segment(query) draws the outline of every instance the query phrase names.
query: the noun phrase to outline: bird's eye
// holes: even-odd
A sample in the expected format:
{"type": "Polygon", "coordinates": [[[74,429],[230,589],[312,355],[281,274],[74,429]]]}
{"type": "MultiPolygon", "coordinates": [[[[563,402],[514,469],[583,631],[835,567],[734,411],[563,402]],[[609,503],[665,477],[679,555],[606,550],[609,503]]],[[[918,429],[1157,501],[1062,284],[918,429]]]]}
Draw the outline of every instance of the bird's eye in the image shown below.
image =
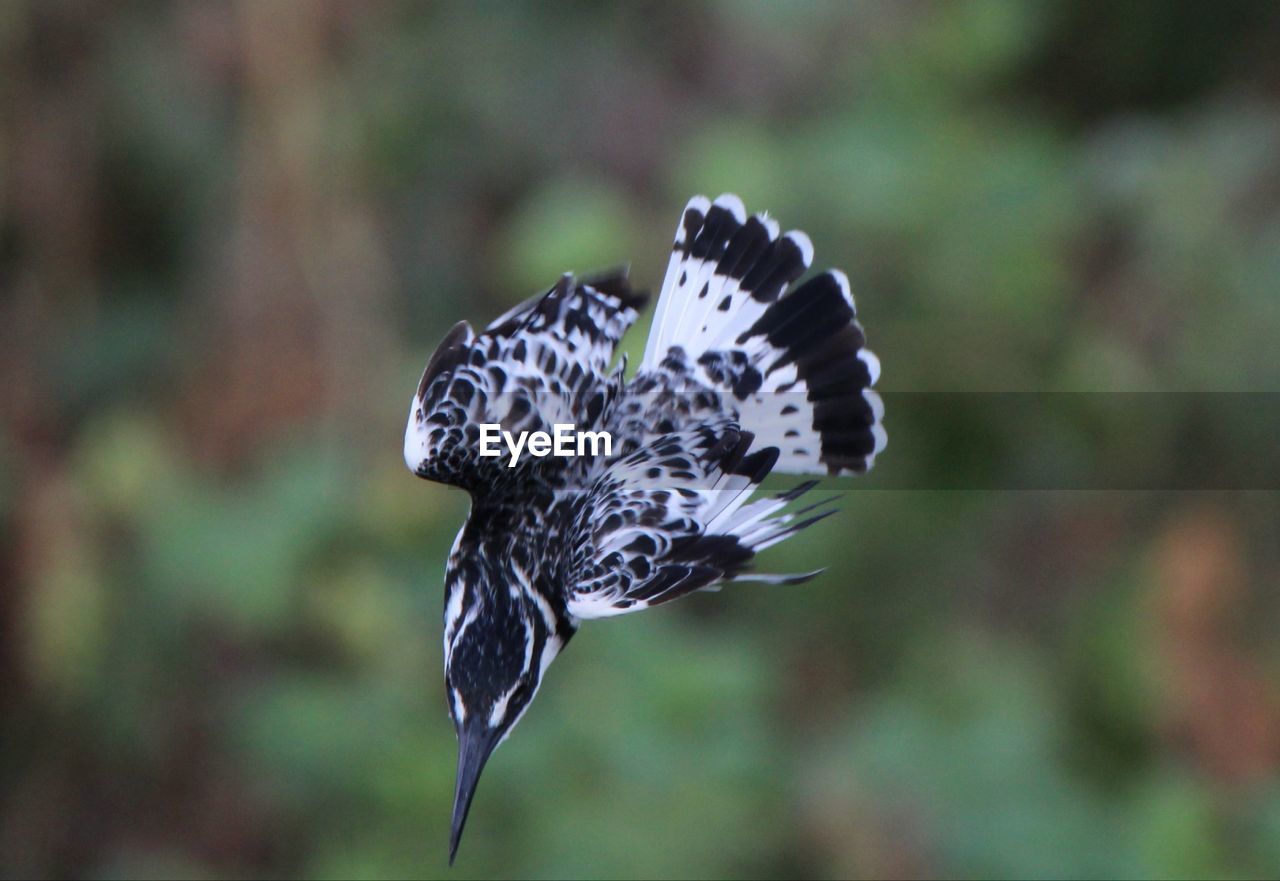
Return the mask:
{"type": "Polygon", "coordinates": [[[434,379],[456,366],[462,361],[466,350],[466,344],[471,332],[468,323],[464,320],[455,325],[446,335],[434,353],[425,370],[418,388],[418,396],[421,400],[434,379]]]}

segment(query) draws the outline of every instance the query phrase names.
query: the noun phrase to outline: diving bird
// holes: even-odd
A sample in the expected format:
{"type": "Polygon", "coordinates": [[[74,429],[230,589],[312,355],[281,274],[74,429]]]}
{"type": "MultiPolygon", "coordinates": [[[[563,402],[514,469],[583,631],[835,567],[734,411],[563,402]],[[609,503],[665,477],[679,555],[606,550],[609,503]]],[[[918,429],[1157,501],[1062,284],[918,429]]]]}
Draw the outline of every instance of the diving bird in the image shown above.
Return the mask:
{"type": "Polygon", "coordinates": [[[814,249],[804,232],[785,232],[765,213],[748,216],[740,198],[727,194],[713,200],[695,196],[683,211],[642,361],[628,381],[625,356],[611,368],[618,343],[647,299],[630,288],[625,269],[579,280],[569,274],[476,333],[464,320],[450,330],[431,357],[412,398],[404,442],[404,461],[417,476],[462,488],[470,494],[471,510],[454,543],[446,568],[443,637],[446,697],[460,746],[448,857],[453,863],[481,770],[529,707],[552,660],[563,650],[583,620],[634,612],[731,581],[799,582],[818,574],[768,575],[752,571],[754,555],[833,512],[825,502],[805,507],[799,499],[818,482],[809,480],[780,493],[752,498],[758,484],[771,472],[802,475],[864,473],[886,445],[882,402],[872,388],[880,372],[878,359],[867,349],[845,273],[829,269],[794,285],[810,268],[814,249]],[[608,442],[547,451],[536,432],[551,436],[562,426],[607,434],[608,442]],[[528,453],[486,442],[502,432],[528,453]]]}

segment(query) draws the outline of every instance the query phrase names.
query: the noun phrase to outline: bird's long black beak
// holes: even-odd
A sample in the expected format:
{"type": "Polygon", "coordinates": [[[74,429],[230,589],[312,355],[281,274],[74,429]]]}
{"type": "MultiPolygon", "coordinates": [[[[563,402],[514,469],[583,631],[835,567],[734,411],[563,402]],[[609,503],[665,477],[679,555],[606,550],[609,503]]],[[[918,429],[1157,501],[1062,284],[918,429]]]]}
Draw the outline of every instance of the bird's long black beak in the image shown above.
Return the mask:
{"type": "Polygon", "coordinates": [[[500,731],[490,729],[480,718],[466,723],[459,727],[459,755],[450,839],[449,864],[453,864],[481,772],[500,739],[500,731]]]}

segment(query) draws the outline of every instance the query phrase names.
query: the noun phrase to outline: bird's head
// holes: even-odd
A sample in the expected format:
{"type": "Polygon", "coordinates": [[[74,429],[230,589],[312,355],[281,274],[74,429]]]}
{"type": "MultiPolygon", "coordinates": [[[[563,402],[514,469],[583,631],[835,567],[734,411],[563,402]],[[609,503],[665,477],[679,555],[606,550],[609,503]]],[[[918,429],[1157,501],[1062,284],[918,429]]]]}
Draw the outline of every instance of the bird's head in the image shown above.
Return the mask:
{"type": "Polygon", "coordinates": [[[459,754],[450,841],[450,861],[452,865],[481,772],[493,751],[509,734],[532,701],[547,666],[564,642],[532,602],[516,601],[504,592],[502,601],[474,614],[470,611],[457,615],[455,626],[446,626],[446,692],[459,743],[459,754]]]}

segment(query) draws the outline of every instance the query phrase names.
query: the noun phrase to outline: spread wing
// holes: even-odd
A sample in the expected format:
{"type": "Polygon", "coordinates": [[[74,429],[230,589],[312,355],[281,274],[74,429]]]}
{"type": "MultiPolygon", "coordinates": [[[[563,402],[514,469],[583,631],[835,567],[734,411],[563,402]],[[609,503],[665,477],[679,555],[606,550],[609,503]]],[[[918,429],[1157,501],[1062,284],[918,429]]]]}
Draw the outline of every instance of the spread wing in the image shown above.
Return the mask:
{"type": "Polygon", "coordinates": [[[814,485],[810,482],[779,496],[748,502],[755,488],[778,460],[775,446],[752,450],[754,438],[730,421],[725,420],[658,438],[609,464],[588,492],[572,495],[568,502],[575,507],[565,539],[569,550],[567,611],[577,618],[604,617],[642,609],[727,580],[802,581],[818,573],[790,576],[750,575],[747,570],[755,554],[834,511],[814,512],[819,506],[788,514],[783,509],[814,485]]]}
{"type": "Polygon", "coordinates": [[[619,339],[634,321],[645,296],[631,292],[624,271],[581,282],[566,274],[547,293],[524,302],[497,319],[478,335],[463,321],[446,336],[430,361],[411,401],[403,452],[407,466],[421,477],[470,488],[513,481],[537,467],[546,475],[569,466],[564,460],[522,458],[518,469],[507,469],[510,456],[480,457],[480,425],[497,424],[507,431],[552,431],[555,423],[572,423],[584,429],[594,425],[621,388],[621,371],[608,369],[619,339]]]}

